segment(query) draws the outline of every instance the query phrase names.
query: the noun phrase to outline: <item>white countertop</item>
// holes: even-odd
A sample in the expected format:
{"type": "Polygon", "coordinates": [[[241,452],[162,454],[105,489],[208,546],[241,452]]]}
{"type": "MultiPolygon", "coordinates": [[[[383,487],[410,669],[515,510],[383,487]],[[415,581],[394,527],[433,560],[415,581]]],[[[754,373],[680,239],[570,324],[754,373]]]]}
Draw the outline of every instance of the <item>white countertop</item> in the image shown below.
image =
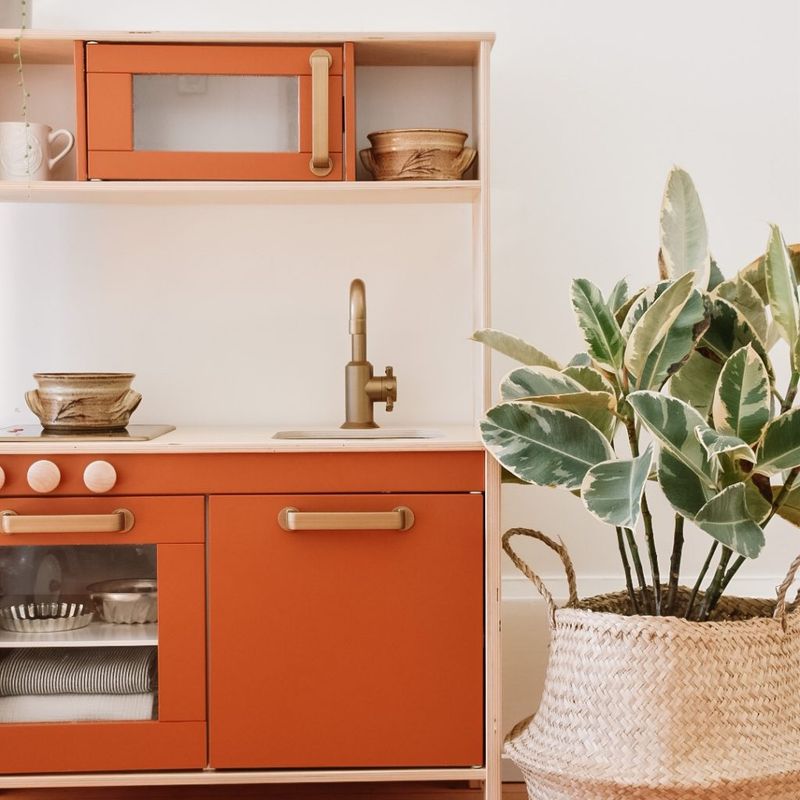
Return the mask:
{"type": "Polygon", "coordinates": [[[418,426],[423,430],[435,430],[443,435],[432,438],[340,439],[273,439],[273,435],[279,431],[297,429],[288,425],[279,427],[229,426],[179,426],[173,431],[150,441],[105,441],[61,442],[51,439],[34,442],[0,442],[0,454],[131,453],[267,453],[294,452],[337,452],[345,450],[351,452],[420,451],[479,451],[484,449],[478,429],[472,426],[418,426]]]}

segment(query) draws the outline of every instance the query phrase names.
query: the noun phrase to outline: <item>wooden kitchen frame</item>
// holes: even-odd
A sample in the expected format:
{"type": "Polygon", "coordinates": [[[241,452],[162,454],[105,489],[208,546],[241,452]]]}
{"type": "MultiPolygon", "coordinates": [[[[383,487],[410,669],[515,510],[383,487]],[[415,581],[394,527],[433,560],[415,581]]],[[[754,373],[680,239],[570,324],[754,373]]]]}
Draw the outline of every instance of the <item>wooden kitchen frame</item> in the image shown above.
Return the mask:
{"type": "MultiPolygon", "coordinates": [[[[58,462],[64,480],[51,499],[87,496],[81,479],[82,469],[90,460],[103,459],[113,462],[121,480],[108,499],[127,493],[143,496],[186,495],[209,498],[214,496],[267,495],[275,492],[274,464],[280,467],[281,494],[327,493],[438,492],[479,493],[483,499],[483,726],[482,763],[456,766],[351,767],[194,769],[183,767],[104,772],[80,771],[0,775],[0,788],[83,786],[470,780],[483,784],[485,800],[500,800],[501,794],[500,500],[500,472],[497,463],[485,455],[477,433],[426,442],[379,441],[342,446],[323,442],[271,442],[265,434],[240,431],[229,437],[213,432],[185,434],[179,430],[150,444],[0,445],[0,465],[7,477],[0,491],[0,506],[14,498],[31,499],[23,477],[27,465],[40,458],[58,462]],[[309,458],[337,459],[335,470],[307,470],[309,458]]],[[[171,203],[344,204],[452,203],[469,205],[472,214],[473,318],[475,329],[490,326],[489,87],[492,34],[309,33],[295,34],[132,33],[87,31],[25,31],[22,55],[26,64],[72,66],[82,76],[87,43],[309,46],[340,46],[343,54],[342,92],[353,86],[357,66],[470,66],[473,72],[473,138],[479,154],[472,178],[460,181],[375,182],[355,180],[356,142],[352,109],[345,106],[341,179],[304,182],[218,180],[88,181],[88,158],[79,154],[73,179],[34,184],[0,182],[0,202],[115,203],[171,203]]],[[[474,364],[474,419],[476,423],[491,400],[491,355],[476,348],[474,364]]],[[[77,117],[62,124],[86,135],[85,81],[74,82],[77,117]]],[[[0,31],[0,70],[13,70],[17,31],[0,31]]],[[[34,749],[38,737],[32,731],[26,745],[34,749]]]]}

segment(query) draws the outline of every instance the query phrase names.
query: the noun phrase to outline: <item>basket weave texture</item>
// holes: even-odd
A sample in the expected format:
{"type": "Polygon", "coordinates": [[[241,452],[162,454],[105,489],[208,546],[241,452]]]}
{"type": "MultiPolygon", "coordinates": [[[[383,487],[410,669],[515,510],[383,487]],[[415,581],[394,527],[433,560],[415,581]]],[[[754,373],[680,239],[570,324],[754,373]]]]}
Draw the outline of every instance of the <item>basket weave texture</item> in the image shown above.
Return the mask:
{"type": "MultiPolygon", "coordinates": [[[[537,714],[517,724],[506,739],[505,752],[523,772],[531,800],[671,800],[697,798],[704,800],[800,800],[800,612],[784,600],[800,562],[797,558],[775,601],[723,597],[711,622],[693,622],[680,618],[631,615],[626,591],[578,600],[574,572],[564,546],[533,530],[513,529],[504,535],[503,548],[541,591],[550,610],[552,642],[543,696],[537,714]],[[541,581],[507,544],[513,535],[534,536],[560,554],[567,572],[571,598],[566,606],[558,609],[541,581]]],[[[679,601],[686,604],[689,592],[683,589],[679,601]]]]}

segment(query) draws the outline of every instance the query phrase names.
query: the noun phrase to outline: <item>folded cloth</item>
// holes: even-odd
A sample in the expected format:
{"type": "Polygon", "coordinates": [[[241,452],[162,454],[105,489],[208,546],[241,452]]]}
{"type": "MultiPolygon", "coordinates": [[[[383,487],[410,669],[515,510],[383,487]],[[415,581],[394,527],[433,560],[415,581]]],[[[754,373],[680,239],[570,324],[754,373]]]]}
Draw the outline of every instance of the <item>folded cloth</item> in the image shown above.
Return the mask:
{"type": "Polygon", "coordinates": [[[10,697],[0,697],[0,723],[47,722],[114,721],[131,720],[148,720],[153,718],[155,693],[141,693],[139,694],[89,694],[21,695],[10,697]]]}
{"type": "Polygon", "coordinates": [[[0,659],[0,696],[80,694],[136,694],[154,691],[157,687],[157,647],[100,647],[96,648],[23,648],[11,650],[8,656],[0,659]]]}

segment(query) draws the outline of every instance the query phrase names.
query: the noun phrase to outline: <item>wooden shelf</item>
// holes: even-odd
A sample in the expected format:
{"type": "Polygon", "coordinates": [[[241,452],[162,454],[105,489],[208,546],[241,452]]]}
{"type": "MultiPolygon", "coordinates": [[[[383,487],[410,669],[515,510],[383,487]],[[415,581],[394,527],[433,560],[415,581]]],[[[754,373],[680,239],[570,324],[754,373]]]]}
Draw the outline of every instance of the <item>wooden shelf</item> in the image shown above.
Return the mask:
{"type": "Polygon", "coordinates": [[[260,204],[334,204],[385,203],[389,204],[472,203],[480,197],[480,182],[476,180],[457,181],[414,181],[380,182],[366,181],[340,182],[178,181],[94,181],[0,182],[0,202],[20,202],[127,204],[221,203],[260,204]]]}
{"type": "MultiPolygon", "coordinates": [[[[134,42],[211,42],[236,44],[261,43],[310,43],[329,44],[347,42],[356,43],[356,64],[398,66],[477,66],[481,41],[493,42],[495,37],[489,33],[373,33],[355,32],[329,33],[285,33],[263,32],[242,33],[136,31],[76,31],[58,30],[52,31],[31,29],[23,32],[22,43],[23,63],[73,64],[73,41],[134,42]]],[[[17,29],[0,29],[0,63],[13,63],[13,54],[16,50],[17,29]]]]}
{"type": "Polygon", "coordinates": [[[119,624],[94,622],[84,628],[69,632],[31,634],[0,631],[0,648],[94,647],[113,646],[145,646],[158,644],[158,624],[119,624]]]}

